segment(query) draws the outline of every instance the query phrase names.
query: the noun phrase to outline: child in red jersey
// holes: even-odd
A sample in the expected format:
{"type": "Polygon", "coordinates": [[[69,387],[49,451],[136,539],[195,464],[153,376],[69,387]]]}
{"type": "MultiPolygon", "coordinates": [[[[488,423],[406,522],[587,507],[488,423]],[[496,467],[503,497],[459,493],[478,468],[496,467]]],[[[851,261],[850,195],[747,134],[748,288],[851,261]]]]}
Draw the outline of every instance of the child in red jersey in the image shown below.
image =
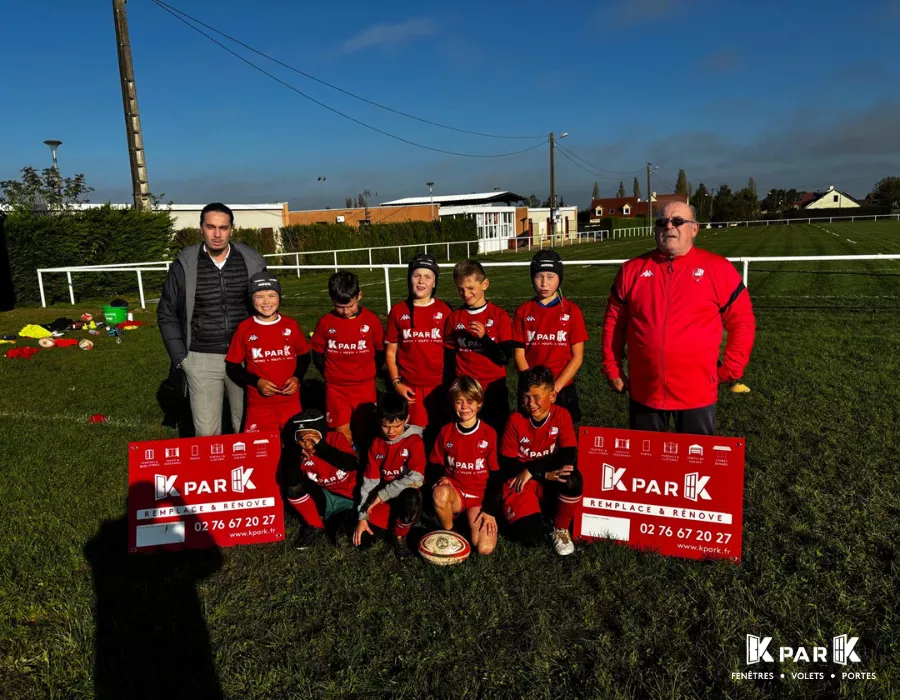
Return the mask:
{"type": "Polygon", "coordinates": [[[455,516],[465,512],[471,531],[472,546],[479,554],[487,555],[493,552],[497,543],[497,519],[484,508],[490,506],[495,477],[499,475],[496,431],[478,418],[478,414],[484,402],[484,392],[475,378],[464,376],[456,379],[450,386],[449,392],[458,420],[444,426],[440,431],[429,458],[429,462],[442,466],[444,474],[433,487],[433,498],[436,513],[444,529],[452,529],[455,516]]]}
{"type": "Polygon", "coordinates": [[[508,364],[511,352],[512,331],[509,316],[504,310],[487,301],[485,297],[489,282],[480,263],[471,259],[457,263],[454,269],[454,281],[464,306],[453,312],[447,322],[444,334],[445,349],[455,351],[455,376],[471,376],[479,382],[484,391],[484,405],[480,416],[500,433],[509,415],[509,401],[506,381],[508,364]]]}
{"type": "Polygon", "coordinates": [[[514,361],[519,372],[523,373],[531,367],[544,366],[551,370],[555,378],[556,405],[567,408],[575,425],[581,422],[581,413],[575,381],[575,377],[583,361],[585,342],[589,339],[582,311],[576,304],[562,297],[559,290],[563,280],[563,262],[554,250],[541,250],[533,256],[530,268],[535,297],[519,307],[514,315],[512,331],[514,361]]]}
{"type": "Polygon", "coordinates": [[[383,363],[384,333],[380,319],[372,312],[359,305],[362,295],[357,276],[351,272],[339,271],[330,277],[328,287],[334,309],[318,321],[312,340],[313,361],[326,382],[326,419],[329,427],[341,433],[352,443],[355,435],[359,438],[367,427],[366,407],[373,409],[377,398],[375,380],[377,368],[383,363]]]}
{"type": "Polygon", "coordinates": [[[577,442],[571,418],[566,409],[555,405],[554,375],[547,367],[538,366],[526,370],[521,377],[522,411],[511,415],[501,442],[501,461],[506,479],[503,488],[503,507],[510,538],[528,546],[535,546],[543,539],[544,527],[541,501],[555,500],[556,504],[551,541],[557,554],[564,556],[574,553],[574,546],[569,532],[583,488],[581,475],[576,468],[577,442]]]}
{"type": "Polygon", "coordinates": [[[280,282],[268,272],[260,271],[249,279],[248,290],[255,313],[238,325],[225,359],[228,376],[237,384],[245,387],[247,402],[243,428],[248,432],[275,430],[280,431],[287,421],[301,410],[299,384],[310,364],[309,347],[304,332],[296,321],[278,313],[281,294],[280,282]]]}
{"type": "Polygon", "coordinates": [[[405,302],[393,306],[388,318],[385,340],[386,345],[385,358],[387,369],[395,392],[409,403],[409,424],[423,427],[433,426],[436,430],[443,422],[445,397],[443,389],[444,357],[443,336],[445,324],[451,313],[449,306],[434,296],[439,276],[439,266],[431,255],[423,254],[415,256],[408,268],[408,280],[409,296],[405,302]]]}
{"type": "Polygon", "coordinates": [[[378,412],[382,434],[374,440],[369,449],[359,500],[359,520],[353,538],[353,545],[366,546],[374,542],[373,526],[381,534],[390,530],[395,554],[400,559],[412,558],[413,554],[406,542],[406,536],[421,514],[422,499],[420,489],[424,482],[426,459],[421,426],[408,425],[409,407],[406,400],[396,394],[385,394],[379,399],[378,412]]]}
{"type": "Polygon", "coordinates": [[[284,454],[282,477],[288,502],[297,512],[306,526],[318,530],[324,529],[329,522],[338,528],[341,514],[352,517],[358,465],[358,457],[350,443],[341,432],[327,430],[325,416],[317,409],[306,409],[288,421],[283,433],[287,447],[284,454]]]}

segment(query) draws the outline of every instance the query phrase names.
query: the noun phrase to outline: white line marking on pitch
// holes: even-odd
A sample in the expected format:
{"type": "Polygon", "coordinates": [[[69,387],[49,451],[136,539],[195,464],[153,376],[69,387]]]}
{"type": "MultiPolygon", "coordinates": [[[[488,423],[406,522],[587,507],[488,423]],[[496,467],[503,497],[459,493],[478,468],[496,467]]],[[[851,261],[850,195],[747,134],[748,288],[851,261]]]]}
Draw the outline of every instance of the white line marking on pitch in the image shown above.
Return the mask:
{"type": "Polygon", "coordinates": [[[850,239],[846,239],[848,243],[856,244],[856,242],[850,239]]]}

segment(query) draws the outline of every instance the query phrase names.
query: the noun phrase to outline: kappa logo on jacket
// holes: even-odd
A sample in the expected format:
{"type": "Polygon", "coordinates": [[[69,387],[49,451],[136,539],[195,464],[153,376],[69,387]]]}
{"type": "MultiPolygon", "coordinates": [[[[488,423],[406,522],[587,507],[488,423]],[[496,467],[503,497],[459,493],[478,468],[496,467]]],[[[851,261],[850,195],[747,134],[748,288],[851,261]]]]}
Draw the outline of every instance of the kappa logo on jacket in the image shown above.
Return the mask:
{"type": "Polygon", "coordinates": [[[259,340],[258,336],[257,336],[254,334],[248,338],[248,342],[254,342],[259,340]]]}
{"type": "Polygon", "coordinates": [[[525,318],[526,322],[533,322],[536,320],[534,316],[530,315],[525,318]]]}
{"type": "Polygon", "coordinates": [[[406,321],[410,320],[410,315],[408,314],[403,314],[400,320],[402,321],[406,321]]]}
{"type": "Polygon", "coordinates": [[[654,275],[653,271],[648,269],[643,272],[640,276],[640,277],[645,278],[653,277],[654,275]]]}

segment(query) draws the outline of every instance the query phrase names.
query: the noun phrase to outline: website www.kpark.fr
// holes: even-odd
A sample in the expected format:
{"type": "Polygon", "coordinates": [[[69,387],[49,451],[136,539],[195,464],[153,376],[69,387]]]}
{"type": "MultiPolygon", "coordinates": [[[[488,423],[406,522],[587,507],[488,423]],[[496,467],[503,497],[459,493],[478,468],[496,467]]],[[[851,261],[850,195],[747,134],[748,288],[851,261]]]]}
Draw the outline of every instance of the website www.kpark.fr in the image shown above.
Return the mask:
{"type": "Polygon", "coordinates": [[[245,538],[263,535],[273,534],[277,532],[277,528],[262,528],[257,530],[241,531],[233,531],[229,533],[229,538],[245,538]]]}
{"type": "Polygon", "coordinates": [[[681,543],[677,543],[676,546],[679,549],[706,554],[714,554],[723,555],[729,552],[720,547],[681,543]]]}

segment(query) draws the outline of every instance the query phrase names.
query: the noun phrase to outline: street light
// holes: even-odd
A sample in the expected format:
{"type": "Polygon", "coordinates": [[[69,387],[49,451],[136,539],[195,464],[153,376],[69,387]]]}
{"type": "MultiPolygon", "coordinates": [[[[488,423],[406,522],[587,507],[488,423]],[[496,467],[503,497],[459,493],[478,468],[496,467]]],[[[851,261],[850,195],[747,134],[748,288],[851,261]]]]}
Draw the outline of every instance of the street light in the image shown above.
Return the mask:
{"type": "MultiPolygon", "coordinates": [[[[555,185],[555,164],[554,157],[556,136],[551,131],[549,135],[550,151],[550,223],[554,234],[556,230],[556,208],[555,185]]],[[[568,132],[564,132],[557,138],[561,139],[568,136],[568,132]]],[[[551,244],[552,246],[552,237],[551,244]]]]}
{"type": "Polygon", "coordinates": [[[62,143],[60,140],[45,140],[43,143],[51,149],[54,169],[55,168],[58,172],[57,149],[62,143]]]}
{"type": "Polygon", "coordinates": [[[324,183],[326,180],[326,176],[319,176],[316,181],[321,183],[322,208],[323,209],[325,208],[324,187],[324,183]]]}
{"type": "Polygon", "coordinates": [[[435,183],[433,181],[424,183],[429,187],[430,204],[432,219],[433,222],[435,219],[433,204],[433,187],[435,183]]]}

